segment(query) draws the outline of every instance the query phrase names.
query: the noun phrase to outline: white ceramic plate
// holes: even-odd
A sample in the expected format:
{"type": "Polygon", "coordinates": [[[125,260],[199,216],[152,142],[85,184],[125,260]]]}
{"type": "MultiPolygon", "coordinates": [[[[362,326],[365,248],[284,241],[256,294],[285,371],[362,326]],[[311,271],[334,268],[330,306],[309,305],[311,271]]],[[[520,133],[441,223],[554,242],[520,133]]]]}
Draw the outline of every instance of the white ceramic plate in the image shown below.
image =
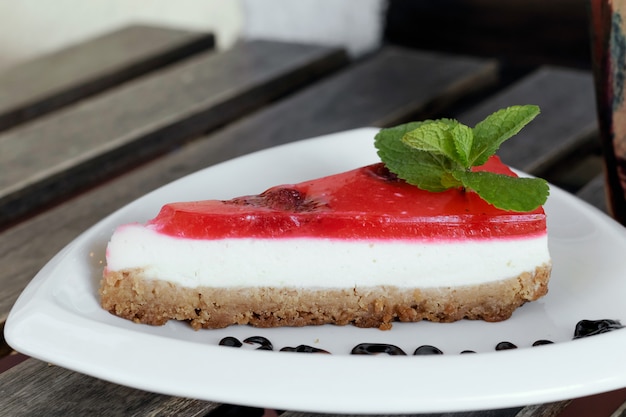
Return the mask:
{"type": "Polygon", "coordinates": [[[378,160],[372,142],[377,129],[365,128],[308,140],[255,153],[205,169],[150,193],[93,226],[51,260],[29,284],[10,313],[5,330],[6,341],[18,351],[67,368],[113,382],[155,392],[221,402],[289,410],[354,413],[407,413],[488,409],[548,402],[626,387],[626,329],[583,339],[571,341],[575,324],[582,319],[626,319],[626,234],[623,228],[602,213],[565,192],[553,187],[546,208],[549,218],[549,242],[554,266],[549,295],[516,311],[511,319],[500,323],[462,321],[451,324],[419,323],[394,325],[392,331],[329,326],[300,328],[258,329],[242,326],[219,330],[194,331],[184,323],[170,322],[161,328],[135,324],[109,314],[99,307],[97,289],[102,271],[105,246],[116,224],[146,220],[154,216],[164,202],[216,198],[220,199],[259,192],[275,184],[296,182],[361,166],[378,160]],[[217,345],[224,336],[243,338],[255,335],[266,336],[276,349],[303,344],[331,351],[332,355],[258,351],[251,348],[230,348],[217,345]],[[357,356],[348,354],[355,345],[365,342],[391,343],[403,349],[409,356],[357,356]],[[437,356],[410,356],[418,345],[434,345],[445,353],[437,356]],[[513,342],[519,349],[495,352],[494,346],[501,341],[513,342]],[[532,348],[533,341],[550,339],[556,343],[532,348]],[[475,350],[477,354],[458,354],[465,349],[475,350]]]}

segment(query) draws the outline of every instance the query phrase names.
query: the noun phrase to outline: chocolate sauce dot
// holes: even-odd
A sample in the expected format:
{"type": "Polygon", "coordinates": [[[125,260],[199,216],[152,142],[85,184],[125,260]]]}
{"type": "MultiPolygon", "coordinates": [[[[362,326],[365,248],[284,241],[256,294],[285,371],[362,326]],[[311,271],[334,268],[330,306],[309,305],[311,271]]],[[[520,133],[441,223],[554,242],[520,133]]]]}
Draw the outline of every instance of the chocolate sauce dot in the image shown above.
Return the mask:
{"type": "Polygon", "coordinates": [[[273,350],[273,346],[271,342],[266,338],[261,336],[254,336],[244,339],[244,343],[251,344],[257,344],[260,346],[255,350],[273,350]]]}
{"type": "Polygon", "coordinates": [[[407,355],[404,351],[398,347],[394,345],[377,343],[362,343],[352,348],[351,354],[360,355],[374,355],[378,354],[399,355],[407,355]]]}
{"type": "Polygon", "coordinates": [[[328,351],[306,345],[300,345],[296,347],[283,347],[280,351],[294,352],[303,353],[316,353],[331,354],[328,351]]]}
{"type": "Polygon", "coordinates": [[[573,338],[575,339],[592,336],[604,333],[624,327],[619,320],[604,319],[600,320],[582,320],[577,323],[575,329],[573,338]]]}
{"type": "Polygon", "coordinates": [[[419,347],[414,351],[413,355],[440,355],[444,353],[439,349],[433,346],[429,345],[423,345],[419,347]]]}
{"type": "MultiPolygon", "coordinates": [[[[576,339],[600,334],[619,329],[624,327],[619,320],[603,319],[601,320],[581,320],[576,325],[573,338],[576,339]]],[[[361,343],[352,349],[351,354],[360,355],[375,355],[379,354],[396,355],[407,355],[404,351],[395,345],[380,343],[361,343]]],[[[249,344],[258,345],[257,350],[273,350],[273,345],[267,338],[260,336],[253,336],[245,339],[243,342],[249,344]]],[[[314,353],[331,354],[328,351],[310,346],[306,345],[299,345],[296,347],[283,347],[280,351],[307,353],[314,353]]],[[[437,355],[444,353],[436,347],[429,345],[422,345],[415,350],[413,355],[437,355]]],[[[219,340],[219,345],[231,347],[241,347],[243,343],[233,336],[229,336],[219,340]]],[[[495,346],[496,351],[516,349],[516,345],[507,341],[502,341],[495,346]]],[[[553,344],[552,340],[541,339],[535,341],[532,345],[533,347],[542,345],[553,344]]],[[[461,354],[477,353],[472,350],[463,350],[461,354]]]]}
{"type": "Polygon", "coordinates": [[[503,342],[498,343],[495,348],[496,352],[497,351],[515,349],[518,347],[516,345],[512,343],[507,341],[503,341],[503,342]]]}
{"type": "Polygon", "coordinates": [[[232,347],[236,347],[238,348],[242,346],[242,342],[238,340],[238,339],[234,337],[228,336],[220,340],[219,345],[224,346],[232,347]]]}

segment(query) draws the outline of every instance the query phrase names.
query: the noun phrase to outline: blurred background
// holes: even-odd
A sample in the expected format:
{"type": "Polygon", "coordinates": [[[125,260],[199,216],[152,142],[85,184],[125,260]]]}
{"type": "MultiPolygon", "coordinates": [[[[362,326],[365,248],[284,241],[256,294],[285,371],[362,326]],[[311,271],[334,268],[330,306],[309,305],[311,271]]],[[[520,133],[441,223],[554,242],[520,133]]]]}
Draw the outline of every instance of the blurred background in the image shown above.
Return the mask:
{"type": "Polygon", "coordinates": [[[551,64],[583,68],[589,68],[588,2],[584,0],[300,0],[178,0],[174,2],[166,0],[57,0],[53,1],[25,0],[16,1],[0,0],[0,70],[5,68],[132,23],[146,23],[185,29],[210,31],[216,34],[219,48],[227,48],[241,38],[268,38],[345,46],[352,57],[360,57],[384,42],[415,48],[500,58],[506,73],[513,76],[533,66],[551,64]]]}

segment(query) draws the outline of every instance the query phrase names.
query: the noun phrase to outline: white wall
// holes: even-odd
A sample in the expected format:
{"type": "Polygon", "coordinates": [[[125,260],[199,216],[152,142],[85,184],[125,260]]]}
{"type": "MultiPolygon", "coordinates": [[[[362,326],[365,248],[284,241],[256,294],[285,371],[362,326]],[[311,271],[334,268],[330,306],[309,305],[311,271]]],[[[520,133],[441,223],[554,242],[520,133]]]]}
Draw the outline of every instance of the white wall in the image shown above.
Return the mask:
{"type": "Polygon", "coordinates": [[[345,47],[350,55],[356,57],[368,52],[379,46],[382,35],[386,2],[382,0],[241,0],[243,14],[242,37],[270,38],[296,42],[314,43],[345,47]]]}

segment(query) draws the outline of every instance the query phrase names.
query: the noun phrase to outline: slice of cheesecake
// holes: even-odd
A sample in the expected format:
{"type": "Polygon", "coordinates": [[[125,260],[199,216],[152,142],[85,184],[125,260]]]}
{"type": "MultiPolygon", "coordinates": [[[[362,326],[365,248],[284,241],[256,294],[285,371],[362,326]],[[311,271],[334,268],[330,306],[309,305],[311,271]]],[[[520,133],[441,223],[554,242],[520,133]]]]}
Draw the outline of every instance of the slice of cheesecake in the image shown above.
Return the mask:
{"type": "MultiPolygon", "coordinates": [[[[249,324],[262,327],[334,324],[388,329],[395,320],[411,322],[422,320],[449,322],[465,318],[498,321],[509,318],[515,309],[546,294],[551,265],[547,242],[545,213],[541,207],[527,212],[503,211],[484,201],[475,192],[457,187],[440,192],[425,191],[399,179],[381,163],[299,184],[276,186],[258,195],[240,197],[227,201],[204,201],[167,204],[147,225],[131,224],[118,227],[107,246],[107,262],[100,290],[102,307],[114,314],[141,323],[160,325],[171,319],[189,321],[193,328],[219,328],[235,324],[249,324]]],[[[495,156],[474,170],[516,176],[495,156]]]]}

